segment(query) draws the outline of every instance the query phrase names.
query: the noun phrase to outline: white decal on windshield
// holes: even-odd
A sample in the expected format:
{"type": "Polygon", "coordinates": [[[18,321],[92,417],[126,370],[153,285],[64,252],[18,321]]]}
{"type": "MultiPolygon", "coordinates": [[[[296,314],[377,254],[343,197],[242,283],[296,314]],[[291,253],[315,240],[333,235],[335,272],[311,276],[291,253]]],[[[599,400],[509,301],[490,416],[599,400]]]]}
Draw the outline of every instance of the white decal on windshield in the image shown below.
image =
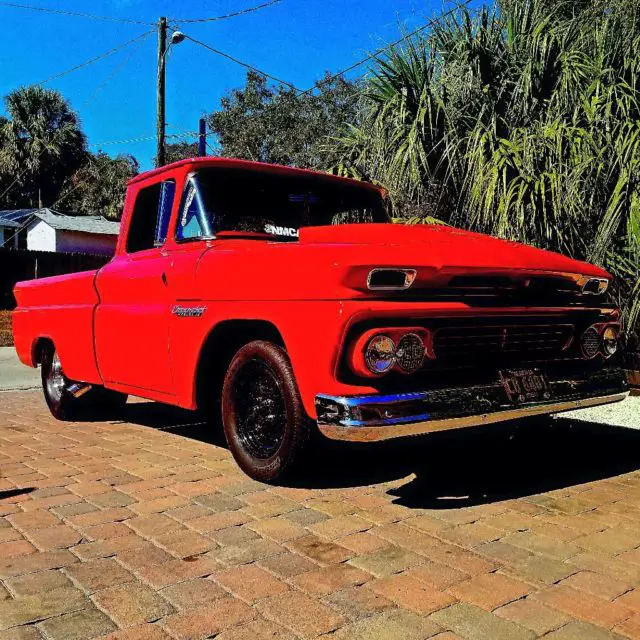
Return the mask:
{"type": "Polygon", "coordinates": [[[299,237],[299,230],[294,228],[278,226],[267,224],[264,228],[265,232],[271,235],[290,237],[299,237]]]}

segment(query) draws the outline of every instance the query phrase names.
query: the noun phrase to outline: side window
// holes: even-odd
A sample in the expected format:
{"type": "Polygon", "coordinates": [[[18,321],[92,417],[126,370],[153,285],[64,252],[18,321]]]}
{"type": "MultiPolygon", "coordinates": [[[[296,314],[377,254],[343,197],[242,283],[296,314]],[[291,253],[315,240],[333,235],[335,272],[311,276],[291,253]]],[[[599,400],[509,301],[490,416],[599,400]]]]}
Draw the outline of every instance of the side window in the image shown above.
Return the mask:
{"type": "Polygon", "coordinates": [[[178,241],[186,241],[203,238],[209,238],[213,236],[210,219],[203,201],[197,181],[195,176],[191,176],[188,180],[183,194],[182,201],[180,206],[176,237],[178,241]]]}
{"type": "Polygon", "coordinates": [[[130,253],[151,249],[163,245],[166,239],[169,222],[174,199],[176,186],[174,180],[167,180],[142,189],[138,192],[134,206],[127,240],[126,251],[130,253]]]}

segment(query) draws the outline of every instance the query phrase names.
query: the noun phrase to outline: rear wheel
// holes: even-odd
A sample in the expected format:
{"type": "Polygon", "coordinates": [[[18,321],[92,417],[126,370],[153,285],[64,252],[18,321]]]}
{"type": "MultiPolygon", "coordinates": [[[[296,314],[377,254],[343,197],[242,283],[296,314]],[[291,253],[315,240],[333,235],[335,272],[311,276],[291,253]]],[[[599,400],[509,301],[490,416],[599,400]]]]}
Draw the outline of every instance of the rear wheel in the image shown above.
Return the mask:
{"type": "Polygon", "coordinates": [[[45,399],[53,416],[60,420],[68,420],[79,419],[83,417],[93,418],[100,417],[115,417],[119,415],[127,401],[127,395],[96,385],[92,386],[87,392],[79,397],[75,397],[72,392],[75,381],[69,379],[63,370],[59,355],[56,349],[51,346],[46,348],[42,355],[41,368],[41,377],[45,399]]]}
{"type": "Polygon", "coordinates": [[[225,436],[230,449],[236,461],[245,473],[254,479],[265,482],[273,482],[283,479],[293,471],[300,459],[308,439],[310,424],[303,407],[288,356],[282,348],[270,342],[254,341],[242,347],[233,358],[224,380],[222,392],[222,417],[225,436]]]}

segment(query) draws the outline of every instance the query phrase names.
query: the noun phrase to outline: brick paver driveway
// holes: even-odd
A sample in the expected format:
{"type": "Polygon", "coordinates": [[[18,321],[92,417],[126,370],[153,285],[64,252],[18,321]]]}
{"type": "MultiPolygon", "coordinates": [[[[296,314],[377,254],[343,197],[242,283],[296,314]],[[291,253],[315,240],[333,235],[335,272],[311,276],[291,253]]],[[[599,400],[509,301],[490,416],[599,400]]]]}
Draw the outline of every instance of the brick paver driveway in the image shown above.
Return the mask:
{"type": "Polygon", "coordinates": [[[215,433],[188,414],[150,403],[132,403],[127,408],[127,422],[59,423],[50,417],[38,392],[0,393],[0,639],[170,638],[277,639],[301,638],[418,640],[425,638],[593,640],[621,637],[640,638],[640,473],[640,432],[570,422],[470,431],[370,448],[318,445],[314,461],[294,487],[271,487],[252,482],[240,473],[215,433]]]}

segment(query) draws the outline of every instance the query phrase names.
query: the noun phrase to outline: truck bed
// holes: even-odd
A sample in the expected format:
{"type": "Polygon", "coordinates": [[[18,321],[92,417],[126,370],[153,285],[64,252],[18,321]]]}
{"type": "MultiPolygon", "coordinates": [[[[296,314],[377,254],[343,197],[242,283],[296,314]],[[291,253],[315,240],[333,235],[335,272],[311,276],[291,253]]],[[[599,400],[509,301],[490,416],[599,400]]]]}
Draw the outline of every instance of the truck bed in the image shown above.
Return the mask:
{"type": "Polygon", "coordinates": [[[95,285],[97,269],[18,283],[14,290],[17,303],[13,316],[15,347],[21,361],[29,366],[35,367],[38,363],[38,353],[43,341],[50,340],[55,344],[62,355],[64,371],[70,378],[95,383],[102,383],[96,364],[94,341],[94,314],[99,298],[95,285]]]}

